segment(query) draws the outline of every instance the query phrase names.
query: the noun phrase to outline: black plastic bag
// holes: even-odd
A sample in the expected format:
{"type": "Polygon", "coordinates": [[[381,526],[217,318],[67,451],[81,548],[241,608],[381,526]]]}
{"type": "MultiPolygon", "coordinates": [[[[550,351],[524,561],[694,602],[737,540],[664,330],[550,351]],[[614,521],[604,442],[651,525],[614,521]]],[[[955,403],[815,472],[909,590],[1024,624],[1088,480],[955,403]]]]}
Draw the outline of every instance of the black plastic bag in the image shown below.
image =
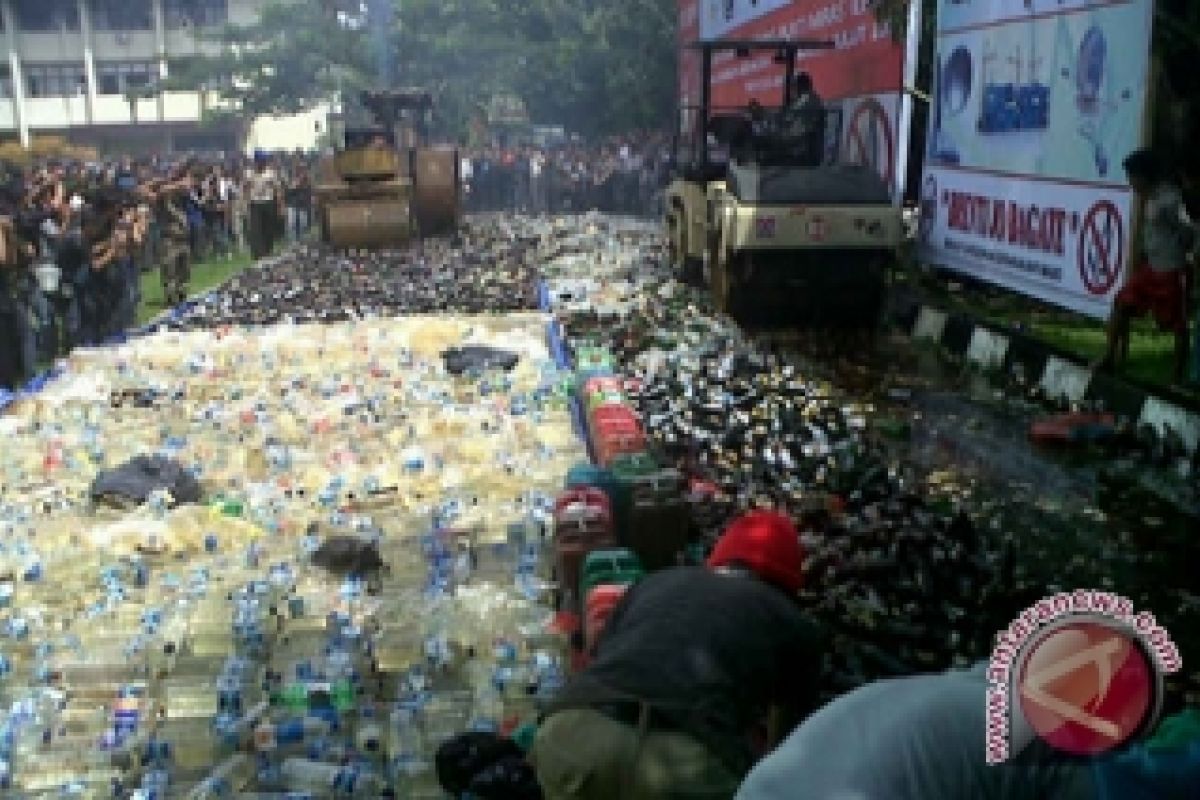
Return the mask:
{"type": "Polygon", "coordinates": [[[477,732],[467,732],[448,740],[439,747],[435,757],[435,766],[439,782],[444,790],[455,796],[472,789],[476,777],[493,765],[509,759],[522,759],[522,751],[512,740],[489,733],[477,732]]]}
{"type": "Polygon", "coordinates": [[[507,371],[513,369],[519,361],[519,357],[516,353],[482,345],[472,345],[459,348],[451,348],[441,354],[448,372],[456,376],[472,371],[486,371],[500,369],[507,371]]]}
{"type": "Polygon", "coordinates": [[[200,484],[192,474],[176,461],[160,456],[143,456],[134,458],[119,467],[99,473],[90,487],[90,495],[95,502],[119,506],[144,503],[155,490],[165,489],[170,493],[176,505],[200,503],[203,493],[200,484]]]}

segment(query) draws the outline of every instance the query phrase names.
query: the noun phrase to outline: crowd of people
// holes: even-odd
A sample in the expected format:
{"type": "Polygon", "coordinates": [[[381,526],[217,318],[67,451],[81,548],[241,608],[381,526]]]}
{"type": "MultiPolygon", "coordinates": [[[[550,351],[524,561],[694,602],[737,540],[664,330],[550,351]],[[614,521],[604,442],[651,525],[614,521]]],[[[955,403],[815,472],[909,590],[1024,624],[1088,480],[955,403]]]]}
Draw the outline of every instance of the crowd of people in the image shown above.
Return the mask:
{"type": "Polygon", "coordinates": [[[593,147],[571,142],[542,147],[537,146],[489,147],[463,152],[461,171],[465,193],[465,206],[469,212],[510,211],[538,214],[582,213],[595,210],[604,213],[639,216],[657,216],[662,191],[668,180],[668,143],[661,134],[647,133],[641,136],[608,139],[593,147]]]}
{"type": "MultiPolygon", "coordinates": [[[[257,153],[253,158],[237,157],[125,160],[90,163],[48,161],[29,168],[0,164],[0,342],[0,387],[17,387],[42,365],[74,347],[100,344],[133,327],[141,298],[142,274],[155,271],[160,275],[164,307],[174,306],[187,297],[191,264],[208,259],[230,259],[242,251],[257,259],[269,254],[279,240],[304,238],[314,223],[312,157],[257,153]]],[[[462,151],[463,208],[468,212],[579,213],[588,211],[655,216],[668,178],[668,148],[662,135],[649,135],[612,139],[590,147],[574,141],[543,147],[528,145],[462,151]]]]}
{"type": "Polygon", "coordinates": [[[5,164],[0,182],[0,343],[0,387],[18,386],[38,367],[74,347],[100,344],[133,327],[141,298],[142,273],[159,272],[164,306],[172,306],[186,299],[192,263],[205,259],[230,259],[244,249],[257,259],[268,254],[281,237],[303,237],[311,219],[311,166],[308,157],[255,155],[253,161],[240,157],[128,160],[94,163],[47,162],[28,169],[5,164]]]}

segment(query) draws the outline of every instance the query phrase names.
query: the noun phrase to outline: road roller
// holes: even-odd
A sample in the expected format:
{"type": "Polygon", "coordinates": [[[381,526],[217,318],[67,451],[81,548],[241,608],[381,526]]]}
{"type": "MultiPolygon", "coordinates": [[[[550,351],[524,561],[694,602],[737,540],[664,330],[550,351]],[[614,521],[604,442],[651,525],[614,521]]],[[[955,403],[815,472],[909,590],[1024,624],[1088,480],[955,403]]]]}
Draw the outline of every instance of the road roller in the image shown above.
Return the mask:
{"type": "Polygon", "coordinates": [[[790,111],[798,52],[833,47],[833,41],[760,40],[722,41],[691,44],[701,52],[702,79],[700,105],[681,108],[675,151],[675,174],[666,195],[669,254],[678,275],[687,282],[708,286],[716,307],[742,323],[758,326],[870,329],[878,322],[885,295],[886,267],[896,256],[903,237],[901,209],[892,202],[891,189],[874,168],[841,160],[842,118],[840,110],[818,107],[790,111]],[[766,50],[784,67],[783,92],[779,107],[714,108],[710,100],[713,53],[730,50],[739,59],[766,50]]]}
{"type": "Polygon", "coordinates": [[[403,245],[417,237],[438,235],[455,230],[461,217],[461,183],[459,154],[454,147],[427,146],[424,123],[433,105],[432,95],[422,90],[406,89],[383,91],[364,91],[359,101],[375,118],[376,125],[345,130],[343,148],[318,166],[315,195],[322,240],[336,247],[377,249],[403,245]]]}

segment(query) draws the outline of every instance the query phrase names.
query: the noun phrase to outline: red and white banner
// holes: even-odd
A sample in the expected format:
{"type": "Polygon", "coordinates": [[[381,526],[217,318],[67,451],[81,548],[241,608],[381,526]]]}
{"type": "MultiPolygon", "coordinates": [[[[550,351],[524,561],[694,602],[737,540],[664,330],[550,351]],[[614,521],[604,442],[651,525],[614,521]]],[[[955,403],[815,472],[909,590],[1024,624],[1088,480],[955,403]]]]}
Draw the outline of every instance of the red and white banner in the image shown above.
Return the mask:
{"type": "MultiPolygon", "coordinates": [[[[870,94],[897,92],[902,88],[904,51],[902,38],[893,38],[890,28],[877,20],[867,0],[800,0],[751,3],[751,0],[732,0],[733,12],[728,24],[713,25],[714,11],[720,20],[731,0],[702,0],[700,39],[813,39],[834,41],[835,49],[800,53],[798,68],[811,74],[816,90],[825,100],[838,100],[870,94]],[[753,9],[738,13],[741,6],[753,9]]],[[[748,58],[738,58],[733,52],[714,55],[713,76],[713,106],[744,106],[753,98],[768,106],[780,104],[783,67],[774,63],[770,53],[756,53],[748,58]]]]}
{"type": "Polygon", "coordinates": [[[1008,176],[984,174],[955,168],[927,167],[923,181],[920,238],[924,250],[942,254],[945,263],[986,282],[1001,285],[1087,315],[1106,317],[1113,298],[1129,271],[1128,256],[1130,230],[1131,192],[1098,189],[1087,184],[1052,181],[1014,181],[1008,176]]]}
{"type": "MultiPolygon", "coordinates": [[[[841,160],[874,165],[898,198],[903,179],[905,135],[901,129],[905,54],[904,36],[894,37],[889,27],[876,19],[868,0],[680,0],[680,44],[723,39],[813,39],[834,41],[834,49],[799,53],[797,69],[812,76],[815,89],[829,107],[842,109],[841,160]]],[[[712,104],[714,108],[745,108],[753,99],[768,107],[779,107],[783,96],[784,66],[773,61],[773,52],[754,52],[743,58],[732,52],[714,53],[712,71],[712,104]]],[[[685,102],[699,99],[700,61],[682,50],[680,60],[680,96],[685,102]]]]}

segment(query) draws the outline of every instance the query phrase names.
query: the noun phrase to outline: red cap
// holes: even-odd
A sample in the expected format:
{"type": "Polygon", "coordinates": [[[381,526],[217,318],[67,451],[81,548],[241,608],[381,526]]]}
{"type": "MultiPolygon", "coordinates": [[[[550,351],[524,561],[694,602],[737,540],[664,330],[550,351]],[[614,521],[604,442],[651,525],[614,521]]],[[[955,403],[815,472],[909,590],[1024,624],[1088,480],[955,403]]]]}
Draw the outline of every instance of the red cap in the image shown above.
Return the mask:
{"type": "Polygon", "coordinates": [[[798,532],[789,517],[776,511],[759,510],[746,513],[731,522],[717,543],[707,563],[710,568],[719,568],[740,562],[760,577],[793,593],[798,592],[803,583],[802,566],[803,561],[798,532]]]}

